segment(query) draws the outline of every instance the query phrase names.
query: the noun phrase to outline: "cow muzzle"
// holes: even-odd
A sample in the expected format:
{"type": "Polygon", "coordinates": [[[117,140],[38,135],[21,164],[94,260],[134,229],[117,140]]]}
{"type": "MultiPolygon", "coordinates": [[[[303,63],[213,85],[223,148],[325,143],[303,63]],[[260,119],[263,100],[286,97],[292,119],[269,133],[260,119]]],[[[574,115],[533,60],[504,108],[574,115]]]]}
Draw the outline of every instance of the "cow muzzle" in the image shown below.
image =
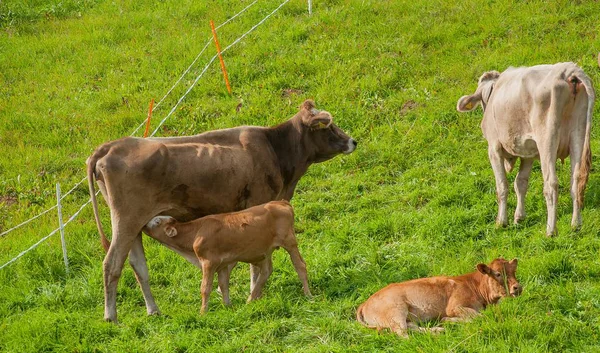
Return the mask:
{"type": "Polygon", "coordinates": [[[358,143],[357,141],[351,138],[348,141],[347,149],[343,152],[345,154],[349,154],[353,152],[356,148],[358,143]]]}

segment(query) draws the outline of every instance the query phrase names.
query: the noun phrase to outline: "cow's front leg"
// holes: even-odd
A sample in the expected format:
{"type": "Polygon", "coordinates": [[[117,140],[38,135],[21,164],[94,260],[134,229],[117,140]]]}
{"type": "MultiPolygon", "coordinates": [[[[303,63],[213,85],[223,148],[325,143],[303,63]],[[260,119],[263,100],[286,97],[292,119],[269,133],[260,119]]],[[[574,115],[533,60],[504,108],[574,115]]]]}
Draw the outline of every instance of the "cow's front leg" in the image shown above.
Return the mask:
{"type": "Polygon", "coordinates": [[[252,293],[256,285],[257,280],[260,272],[260,267],[254,264],[250,264],[250,292],[252,293]]]}
{"type": "Polygon", "coordinates": [[[140,232],[133,242],[132,247],[129,253],[129,260],[131,265],[134,270],[137,280],[143,293],[148,315],[160,314],[160,312],[153,297],[149,284],[149,274],[142,241],[142,235],[140,232]]]}
{"type": "Polygon", "coordinates": [[[532,168],[533,163],[533,159],[525,159],[521,158],[521,160],[518,173],[514,182],[514,189],[517,196],[517,205],[514,216],[514,223],[517,224],[521,221],[525,219],[526,215],[525,208],[525,198],[528,188],[528,184],[530,175],[532,168]]]}
{"type": "Polygon", "coordinates": [[[495,176],[496,186],[496,192],[498,203],[498,214],[496,220],[496,225],[499,226],[504,227],[508,224],[507,211],[508,182],[506,178],[506,173],[504,167],[504,159],[501,154],[502,150],[502,146],[498,143],[490,143],[488,150],[489,159],[495,176]]]}

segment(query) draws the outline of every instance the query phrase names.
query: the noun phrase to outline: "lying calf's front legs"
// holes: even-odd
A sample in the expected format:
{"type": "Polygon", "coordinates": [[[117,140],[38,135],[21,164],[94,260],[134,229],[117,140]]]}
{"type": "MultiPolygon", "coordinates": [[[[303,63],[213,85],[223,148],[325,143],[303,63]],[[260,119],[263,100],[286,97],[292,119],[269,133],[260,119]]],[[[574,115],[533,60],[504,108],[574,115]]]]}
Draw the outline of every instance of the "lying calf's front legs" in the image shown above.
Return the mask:
{"type": "Polygon", "coordinates": [[[447,322],[468,322],[477,316],[482,315],[476,310],[471,308],[465,307],[457,307],[447,313],[451,316],[442,318],[442,321],[447,322]]]}

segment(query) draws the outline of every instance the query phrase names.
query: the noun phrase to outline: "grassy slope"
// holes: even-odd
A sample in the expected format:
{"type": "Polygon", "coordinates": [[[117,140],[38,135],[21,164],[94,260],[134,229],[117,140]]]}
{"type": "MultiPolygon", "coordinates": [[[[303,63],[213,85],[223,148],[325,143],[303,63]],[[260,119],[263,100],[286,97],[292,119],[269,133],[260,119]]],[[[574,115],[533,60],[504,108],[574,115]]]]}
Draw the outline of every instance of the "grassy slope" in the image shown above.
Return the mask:
{"type": "MultiPolygon", "coordinates": [[[[65,275],[58,236],[0,272],[0,352],[56,351],[376,351],[590,351],[600,349],[600,303],[599,222],[600,178],[593,172],[588,187],[583,230],[570,233],[569,162],[559,166],[560,184],[558,238],[544,238],[545,209],[539,164],[534,167],[527,204],[528,218],[524,225],[497,230],[492,226],[496,210],[493,178],[479,124],[482,112],[460,115],[455,111],[456,99],[475,90],[477,77],[485,70],[563,61],[578,62],[597,84],[600,78],[595,56],[600,46],[599,3],[479,1],[315,1],[313,17],[306,15],[306,1],[293,0],[261,27],[225,55],[235,96],[227,96],[216,62],[161,131],[160,136],[189,134],[243,124],[274,125],[292,115],[303,98],[313,98],[336,117],[336,122],[361,143],[355,153],[312,167],[300,183],[294,200],[301,250],[307,262],[314,300],[305,300],[289,259],[279,252],[263,299],[247,306],[248,266],[239,266],[232,276],[233,308],[224,308],[214,294],[210,314],[198,316],[200,273],[176,255],[145,238],[153,291],[164,316],[146,317],[141,295],[130,267],[125,269],[118,289],[119,326],[103,323],[102,253],[90,208],[66,229],[72,273],[65,275]],[[520,258],[519,276],[525,288],[524,295],[487,310],[470,324],[446,325],[447,333],[437,336],[416,334],[407,340],[365,329],[354,321],[355,307],[384,284],[422,276],[467,273],[477,263],[499,256],[520,258]],[[300,94],[284,97],[285,89],[301,90],[300,94]],[[234,108],[243,100],[239,114],[234,108]]],[[[66,190],[84,177],[84,161],[97,144],[130,134],[143,118],[150,97],[161,98],[209,38],[208,19],[222,22],[251,1],[33,1],[0,3],[0,229],[6,229],[52,206],[56,181],[66,190]]],[[[55,212],[0,240],[0,263],[4,263],[56,227],[55,212]]],[[[278,1],[266,0],[220,31],[224,47],[277,6],[278,1]]],[[[88,197],[84,185],[65,201],[64,215],[71,215],[88,197]]],[[[186,88],[180,86],[155,114],[154,127],[186,88]]],[[[108,209],[102,205],[105,228],[109,227],[108,209]]],[[[597,152],[599,139],[594,128],[592,146],[597,152]]],[[[205,61],[215,52],[212,46],[201,61],[205,61]]],[[[513,213],[516,198],[511,194],[509,204],[513,213]]]]}

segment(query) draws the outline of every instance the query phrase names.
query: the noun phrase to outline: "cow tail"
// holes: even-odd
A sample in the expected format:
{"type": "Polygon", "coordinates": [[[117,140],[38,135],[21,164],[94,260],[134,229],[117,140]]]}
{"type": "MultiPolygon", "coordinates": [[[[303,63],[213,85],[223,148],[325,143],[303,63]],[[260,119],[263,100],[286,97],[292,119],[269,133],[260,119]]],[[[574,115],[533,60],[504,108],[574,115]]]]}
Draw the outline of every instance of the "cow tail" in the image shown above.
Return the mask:
{"type": "Polygon", "coordinates": [[[595,92],[590,78],[584,74],[578,75],[578,77],[581,81],[586,91],[588,98],[588,102],[586,120],[584,144],[580,164],[578,180],[577,201],[580,208],[583,208],[585,190],[588,180],[591,167],[592,153],[591,155],[590,141],[592,117],[595,99],[595,92]]]}
{"type": "Polygon", "coordinates": [[[102,246],[107,253],[111,243],[107,238],[103,230],[99,215],[98,207],[94,185],[94,179],[97,160],[101,158],[107,154],[108,148],[103,146],[95,151],[87,160],[87,174],[89,190],[90,195],[95,219],[98,230],[101,236],[101,240],[102,246]]]}

